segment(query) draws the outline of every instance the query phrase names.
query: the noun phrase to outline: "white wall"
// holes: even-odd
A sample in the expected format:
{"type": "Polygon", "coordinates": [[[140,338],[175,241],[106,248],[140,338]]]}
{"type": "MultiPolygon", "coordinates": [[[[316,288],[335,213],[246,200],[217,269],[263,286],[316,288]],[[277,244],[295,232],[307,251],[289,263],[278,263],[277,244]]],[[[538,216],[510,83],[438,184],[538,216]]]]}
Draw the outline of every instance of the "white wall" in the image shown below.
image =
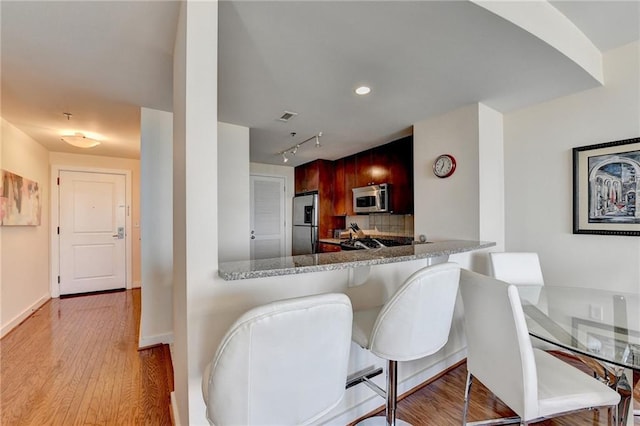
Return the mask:
{"type": "MultiPolygon", "coordinates": [[[[173,398],[179,424],[206,425],[205,408],[201,393],[202,374],[229,326],[244,312],[252,307],[285,298],[334,291],[349,291],[350,274],[347,270],[228,282],[218,277],[217,227],[218,207],[217,157],[218,148],[216,122],[216,83],[217,9],[214,3],[189,1],[183,4],[174,54],[174,346],[175,394],[173,398]]],[[[386,296],[412,272],[424,265],[424,260],[391,265],[379,265],[373,269],[374,287],[363,289],[367,300],[374,302],[386,296]]],[[[451,352],[460,358],[459,339],[452,339],[455,347],[446,349],[443,354],[403,367],[401,388],[413,384],[407,377],[432,366],[438,372],[450,361],[451,352]]],[[[329,417],[341,414],[366,400],[359,408],[362,415],[382,402],[363,385],[352,389],[343,402],[329,417]]],[[[358,354],[353,357],[352,372],[369,364],[370,356],[357,349],[358,354]]],[[[225,184],[234,185],[237,175],[225,176],[225,184]]],[[[348,416],[360,415],[351,411],[348,416]]]]}
{"type": "MultiPolygon", "coordinates": [[[[174,392],[171,397],[172,401],[173,415],[177,426],[189,424],[189,387],[188,349],[187,269],[186,258],[186,187],[187,183],[186,168],[186,100],[187,74],[186,70],[187,40],[187,9],[191,2],[182,2],[176,33],[174,48],[173,77],[173,190],[173,321],[174,343],[172,354],[172,359],[174,371],[174,392]]],[[[216,202],[216,191],[206,191],[203,195],[209,197],[216,202]]]]}
{"type": "Polygon", "coordinates": [[[139,348],[162,343],[171,343],[173,339],[172,293],[173,277],[173,225],[172,204],[173,200],[172,181],[173,143],[173,113],[145,108],[141,108],[141,148],[140,171],[141,198],[140,213],[142,226],[141,230],[141,270],[142,296],[139,341],[139,348]]]}
{"type": "Polygon", "coordinates": [[[204,368],[204,351],[208,350],[211,340],[209,315],[218,314],[213,305],[217,280],[218,248],[217,99],[217,37],[218,3],[189,0],[182,3],[174,51],[174,180],[174,250],[174,362],[176,422],[180,424],[206,425],[201,389],[202,372],[204,368]]]}
{"type": "Polygon", "coordinates": [[[473,104],[436,117],[430,118],[414,124],[414,205],[414,223],[415,235],[425,234],[428,240],[456,239],[477,240],[480,233],[478,212],[479,200],[479,164],[478,104],[473,104]],[[451,154],[456,158],[457,168],[453,175],[445,179],[438,178],[433,174],[432,165],[437,156],[445,153],[451,154]]]}
{"type": "MultiPolygon", "coordinates": [[[[502,114],[478,102],[435,117],[429,118],[414,124],[414,223],[415,235],[425,234],[428,240],[459,239],[466,240],[482,240],[495,242],[496,246],[488,251],[504,250],[504,201],[503,190],[504,184],[503,151],[503,119],[502,114]],[[456,160],[457,167],[453,175],[447,178],[437,178],[433,173],[433,162],[440,154],[452,154],[456,160]]],[[[471,254],[456,255],[452,260],[481,273],[489,273],[487,256],[479,251],[471,254]]]]}
{"type": "Polygon", "coordinates": [[[131,250],[129,262],[131,269],[133,287],[139,287],[141,280],[140,243],[140,160],[90,155],[55,152],[49,152],[49,164],[52,166],[66,166],[111,169],[126,170],[131,172],[131,217],[132,229],[130,229],[131,235],[131,250]]]}
{"type": "Polygon", "coordinates": [[[50,298],[49,278],[49,153],[45,148],[4,119],[0,119],[1,123],[0,148],[0,168],[15,173],[38,183],[40,188],[41,226],[0,226],[0,245],[1,249],[0,274],[0,336],[3,336],[50,298]]]}
{"type": "Polygon", "coordinates": [[[640,291],[640,237],[572,235],[572,148],[640,136],[640,44],[636,42],[604,53],[605,86],[554,100],[505,115],[505,157],[506,249],[510,251],[534,251],[539,253],[546,283],[553,284],[611,288],[621,291],[640,291]]]}
{"type": "MultiPolygon", "coordinates": [[[[292,220],[292,200],[295,194],[295,171],[294,167],[271,165],[259,163],[250,163],[250,174],[267,176],[284,177],[285,181],[285,215],[286,221],[289,225],[292,220]]],[[[285,255],[291,255],[292,245],[292,233],[288,225],[285,229],[286,236],[285,239],[285,255]]]]}
{"type": "Polygon", "coordinates": [[[478,108],[479,118],[478,122],[479,128],[479,200],[479,239],[496,242],[495,251],[504,251],[505,235],[504,174],[504,162],[503,115],[483,104],[479,104],[478,108]]]}
{"type": "Polygon", "coordinates": [[[219,183],[218,192],[218,262],[246,260],[250,258],[250,212],[248,207],[250,202],[249,153],[249,128],[225,123],[218,122],[218,179],[219,183]]]}

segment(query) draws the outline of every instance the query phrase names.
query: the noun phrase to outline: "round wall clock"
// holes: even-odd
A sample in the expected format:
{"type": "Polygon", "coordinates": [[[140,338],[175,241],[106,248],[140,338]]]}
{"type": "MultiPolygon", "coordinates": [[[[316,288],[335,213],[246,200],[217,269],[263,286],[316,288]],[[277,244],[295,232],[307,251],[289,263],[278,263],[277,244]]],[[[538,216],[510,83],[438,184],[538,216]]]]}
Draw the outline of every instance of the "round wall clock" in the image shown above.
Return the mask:
{"type": "Polygon", "coordinates": [[[435,175],[440,178],[446,178],[452,175],[456,168],[456,160],[452,155],[448,154],[442,154],[435,159],[433,166],[433,171],[435,175]]]}

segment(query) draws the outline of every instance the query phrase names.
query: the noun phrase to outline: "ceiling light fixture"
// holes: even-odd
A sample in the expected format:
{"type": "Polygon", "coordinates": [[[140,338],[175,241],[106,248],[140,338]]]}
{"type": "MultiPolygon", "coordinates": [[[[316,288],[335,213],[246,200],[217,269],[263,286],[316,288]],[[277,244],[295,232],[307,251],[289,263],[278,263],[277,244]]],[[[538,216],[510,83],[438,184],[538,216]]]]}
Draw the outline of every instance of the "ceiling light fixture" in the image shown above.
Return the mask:
{"type": "Polygon", "coordinates": [[[66,135],[62,135],[60,139],[64,142],[79,148],[91,148],[96,146],[100,144],[100,141],[86,136],[80,132],[75,132],[77,133],[66,135]]]}
{"type": "Polygon", "coordinates": [[[371,88],[366,86],[362,86],[355,89],[355,93],[362,96],[365,95],[369,94],[371,92],[371,88]]]}
{"type": "MultiPolygon", "coordinates": [[[[320,132],[313,136],[286,149],[277,153],[277,155],[281,155],[285,164],[288,160],[287,153],[295,156],[301,146],[306,143],[310,141],[315,140],[315,146],[320,148],[320,143],[319,139],[322,135],[322,132],[320,132]]],[[[295,137],[296,133],[291,131],[291,138],[295,137]]]]}

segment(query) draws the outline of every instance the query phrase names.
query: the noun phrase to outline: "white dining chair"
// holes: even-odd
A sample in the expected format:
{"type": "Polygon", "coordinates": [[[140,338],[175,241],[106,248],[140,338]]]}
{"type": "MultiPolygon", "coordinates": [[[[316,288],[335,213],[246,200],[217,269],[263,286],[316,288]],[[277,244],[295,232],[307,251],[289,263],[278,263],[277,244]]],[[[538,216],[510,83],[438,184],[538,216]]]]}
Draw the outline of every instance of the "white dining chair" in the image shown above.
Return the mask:
{"type": "Polygon", "coordinates": [[[495,252],[489,254],[492,272],[492,276],[498,279],[518,286],[519,293],[521,298],[529,300],[532,304],[537,304],[540,296],[542,286],[544,286],[544,280],[538,254],[533,252],[495,252]]]}
{"type": "Polygon", "coordinates": [[[205,369],[202,381],[202,391],[206,406],[206,415],[210,424],[219,426],[232,425],[305,425],[315,422],[338,404],[344,395],[351,342],[352,310],[349,298],[343,294],[323,294],[278,301],[249,310],[233,324],[221,342],[213,359],[205,369]]]}
{"type": "Polygon", "coordinates": [[[370,351],[375,355],[387,361],[387,386],[385,391],[368,381],[364,382],[386,398],[386,408],[385,417],[380,416],[370,417],[362,421],[358,425],[407,425],[408,423],[396,418],[397,390],[397,362],[416,360],[435,353],[443,347],[448,340],[458,288],[460,267],[453,262],[426,267],[412,274],[383,306],[354,312],[352,339],[360,346],[370,351]]]}
{"type": "Polygon", "coordinates": [[[544,281],[539,259],[538,254],[533,252],[494,252],[489,254],[494,278],[516,285],[544,285],[544,281]]]}
{"type": "Polygon", "coordinates": [[[619,394],[594,378],[542,350],[532,347],[517,287],[497,279],[466,270],[461,270],[460,287],[464,308],[465,327],[467,339],[467,379],[463,412],[463,425],[486,423],[481,421],[470,423],[466,421],[473,378],[477,379],[517,414],[518,418],[504,419],[504,423],[518,421],[523,425],[536,421],[584,409],[598,407],[609,407],[609,417],[615,412],[620,398],[619,394]]]}

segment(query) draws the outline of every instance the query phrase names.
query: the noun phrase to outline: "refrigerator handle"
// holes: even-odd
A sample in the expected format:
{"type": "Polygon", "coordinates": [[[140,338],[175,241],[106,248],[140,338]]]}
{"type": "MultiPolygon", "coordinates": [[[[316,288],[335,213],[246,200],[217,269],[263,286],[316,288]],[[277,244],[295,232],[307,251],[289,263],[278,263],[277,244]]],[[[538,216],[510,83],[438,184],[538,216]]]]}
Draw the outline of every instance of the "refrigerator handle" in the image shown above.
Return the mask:
{"type": "Polygon", "coordinates": [[[311,251],[312,255],[317,253],[318,245],[318,228],[314,226],[312,226],[311,228],[310,226],[311,238],[311,251]]]}

